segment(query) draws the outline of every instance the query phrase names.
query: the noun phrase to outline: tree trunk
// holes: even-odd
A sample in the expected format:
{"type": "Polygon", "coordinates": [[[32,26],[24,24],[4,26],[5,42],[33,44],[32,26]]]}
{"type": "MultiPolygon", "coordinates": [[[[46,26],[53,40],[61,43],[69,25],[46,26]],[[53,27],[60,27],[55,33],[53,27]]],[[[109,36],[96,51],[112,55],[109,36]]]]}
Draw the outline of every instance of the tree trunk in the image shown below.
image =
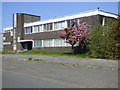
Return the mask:
{"type": "Polygon", "coordinates": [[[72,47],[72,51],[74,47],[74,46],[73,44],[72,47]]]}

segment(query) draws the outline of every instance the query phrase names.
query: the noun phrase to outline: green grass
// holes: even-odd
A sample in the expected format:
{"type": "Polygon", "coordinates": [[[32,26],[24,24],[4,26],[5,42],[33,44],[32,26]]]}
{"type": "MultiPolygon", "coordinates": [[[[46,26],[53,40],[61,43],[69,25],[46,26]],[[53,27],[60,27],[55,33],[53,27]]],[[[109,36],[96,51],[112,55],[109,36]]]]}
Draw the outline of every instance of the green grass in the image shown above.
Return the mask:
{"type": "Polygon", "coordinates": [[[67,53],[63,52],[59,52],[49,51],[40,51],[30,50],[28,51],[23,51],[18,53],[22,54],[26,54],[39,55],[47,55],[60,56],[67,56],[76,57],[80,58],[78,57],[85,58],[89,58],[93,57],[93,55],[83,54],[77,54],[69,53],[65,52],[67,53]]]}
{"type": "Polygon", "coordinates": [[[0,54],[2,54],[2,51],[0,51],[0,54]]]}
{"type": "Polygon", "coordinates": [[[13,51],[8,51],[10,50],[6,51],[0,51],[0,54],[15,54],[17,52],[13,51]]]}

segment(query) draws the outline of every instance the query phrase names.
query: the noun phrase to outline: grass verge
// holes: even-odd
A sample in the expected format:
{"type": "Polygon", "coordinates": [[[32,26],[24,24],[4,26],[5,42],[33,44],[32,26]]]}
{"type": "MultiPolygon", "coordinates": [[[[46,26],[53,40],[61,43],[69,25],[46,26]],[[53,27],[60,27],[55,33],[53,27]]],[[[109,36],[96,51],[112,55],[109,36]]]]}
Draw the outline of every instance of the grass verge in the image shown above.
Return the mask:
{"type": "Polygon", "coordinates": [[[67,56],[76,57],[80,58],[78,57],[85,58],[90,58],[95,57],[93,55],[83,54],[77,54],[69,53],[65,52],[67,53],[63,52],[59,52],[49,51],[40,51],[30,50],[28,51],[23,51],[18,53],[22,54],[26,54],[39,55],[48,55],[61,56],[67,56]]]}
{"type": "Polygon", "coordinates": [[[15,54],[17,52],[13,51],[8,51],[10,50],[6,51],[0,51],[0,54],[15,54]]]}

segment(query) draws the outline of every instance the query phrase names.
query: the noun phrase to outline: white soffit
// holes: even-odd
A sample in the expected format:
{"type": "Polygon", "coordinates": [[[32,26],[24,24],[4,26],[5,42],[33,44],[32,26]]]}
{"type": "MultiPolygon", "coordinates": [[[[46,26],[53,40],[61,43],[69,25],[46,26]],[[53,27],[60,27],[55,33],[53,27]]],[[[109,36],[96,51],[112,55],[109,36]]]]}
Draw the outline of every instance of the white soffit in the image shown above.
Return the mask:
{"type": "Polygon", "coordinates": [[[20,40],[17,42],[27,42],[32,41],[34,40],[20,40]]]}
{"type": "Polygon", "coordinates": [[[117,19],[118,15],[113,14],[106,12],[102,11],[98,11],[98,14],[101,15],[109,17],[112,17],[117,19]]]}
{"type": "Polygon", "coordinates": [[[13,27],[7,27],[3,29],[5,30],[4,31],[13,29],[13,27]]]}

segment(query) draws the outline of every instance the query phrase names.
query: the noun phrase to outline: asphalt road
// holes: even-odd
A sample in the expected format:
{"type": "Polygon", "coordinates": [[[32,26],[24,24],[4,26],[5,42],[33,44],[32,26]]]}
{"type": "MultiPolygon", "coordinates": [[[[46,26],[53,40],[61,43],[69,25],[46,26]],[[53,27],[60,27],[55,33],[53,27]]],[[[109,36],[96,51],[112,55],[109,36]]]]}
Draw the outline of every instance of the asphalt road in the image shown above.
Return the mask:
{"type": "Polygon", "coordinates": [[[52,87],[57,88],[64,88],[69,87],[61,84],[56,84],[56,83],[45,80],[40,80],[42,79],[35,78],[28,76],[21,75],[14,73],[3,71],[3,88],[29,88],[27,87],[32,88],[54,88],[52,87]]]}
{"type": "Polygon", "coordinates": [[[2,80],[3,78],[2,82],[3,88],[69,88],[67,87],[72,88],[118,88],[118,72],[112,71],[99,70],[86,68],[79,68],[70,66],[66,66],[57,64],[47,64],[39,62],[22,60],[16,60],[4,59],[2,62],[3,73],[2,80]]]}

